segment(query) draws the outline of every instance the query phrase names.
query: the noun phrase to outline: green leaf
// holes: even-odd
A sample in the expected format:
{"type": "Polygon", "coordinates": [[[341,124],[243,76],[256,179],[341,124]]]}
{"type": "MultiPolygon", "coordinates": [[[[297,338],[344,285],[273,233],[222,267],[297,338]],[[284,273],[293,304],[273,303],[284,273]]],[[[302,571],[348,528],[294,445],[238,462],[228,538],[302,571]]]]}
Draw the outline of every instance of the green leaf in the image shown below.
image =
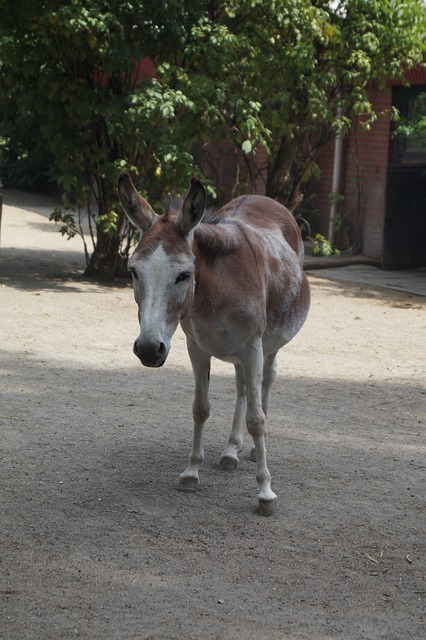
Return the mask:
{"type": "Polygon", "coordinates": [[[242,144],[241,149],[242,147],[242,151],[246,154],[248,154],[252,153],[253,149],[253,146],[251,141],[249,140],[245,140],[242,144]]]}

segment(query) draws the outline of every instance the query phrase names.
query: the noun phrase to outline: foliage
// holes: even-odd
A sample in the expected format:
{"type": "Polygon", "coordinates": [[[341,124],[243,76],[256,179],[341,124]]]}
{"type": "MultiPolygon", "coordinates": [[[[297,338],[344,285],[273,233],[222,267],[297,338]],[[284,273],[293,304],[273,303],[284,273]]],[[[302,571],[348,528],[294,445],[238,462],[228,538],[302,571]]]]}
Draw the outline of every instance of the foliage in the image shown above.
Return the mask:
{"type": "Polygon", "coordinates": [[[170,2],[164,16],[159,3],[117,0],[62,3],[58,0],[23,0],[19,3],[3,0],[0,27],[0,101],[5,107],[0,116],[0,130],[9,164],[12,151],[20,162],[20,171],[26,170],[21,160],[31,156],[34,163],[45,150],[55,169],[55,176],[63,192],[63,211],[52,216],[70,236],[90,234],[93,252],[87,251],[88,261],[87,273],[108,277],[125,268],[131,240],[130,231],[116,196],[116,178],[124,168],[142,177],[144,187],[155,200],[171,190],[183,188],[196,170],[192,156],[182,141],[188,135],[180,130],[181,111],[191,112],[192,104],[182,93],[138,72],[139,61],[149,54],[153,59],[160,50],[164,56],[173,56],[174,44],[186,34],[185,23],[194,23],[197,6],[185,8],[183,3],[170,2]]]}
{"type": "Polygon", "coordinates": [[[21,88],[17,85],[14,89],[14,97],[13,101],[6,91],[0,89],[0,171],[1,181],[6,186],[32,189],[43,186],[53,178],[53,163],[51,154],[48,146],[39,144],[39,133],[41,122],[31,111],[21,110],[21,88]]]}
{"type": "Polygon", "coordinates": [[[425,46],[425,7],[422,0],[342,0],[338,2],[272,0],[266,3],[259,0],[230,0],[212,3],[212,7],[193,28],[179,69],[172,68],[166,80],[183,89],[199,108],[199,118],[203,121],[210,136],[221,126],[246,154],[253,154],[259,141],[267,147],[270,157],[266,194],[281,200],[294,210],[300,201],[302,185],[310,175],[320,152],[339,130],[348,131],[354,116],[368,129],[377,117],[368,98],[367,89],[371,83],[383,83],[390,78],[402,77],[403,71],[421,61],[425,46]]]}
{"type": "Polygon", "coordinates": [[[340,251],[332,246],[328,239],[324,237],[324,236],[320,234],[316,234],[312,240],[314,244],[313,250],[313,254],[316,255],[327,257],[334,255],[336,256],[340,255],[340,251]]]}
{"type": "Polygon", "coordinates": [[[155,203],[166,193],[186,188],[189,176],[200,171],[195,160],[205,143],[231,138],[249,161],[261,142],[269,152],[267,193],[295,209],[300,201],[303,184],[315,169],[319,153],[340,129],[347,131],[354,116],[368,128],[376,117],[367,94],[368,85],[396,77],[421,60],[424,51],[425,7],[421,0],[342,0],[336,3],[323,0],[163,0],[89,0],[85,2],[53,0],[0,0],[0,133],[8,159],[13,154],[17,165],[39,158],[64,191],[64,211],[57,218],[72,236],[76,229],[84,235],[88,227],[93,245],[87,272],[109,277],[124,267],[131,242],[128,226],[116,197],[116,177],[124,168],[131,171],[155,203]],[[138,73],[138,64],[146,57],[156,61],[156,76],[149,78],[138,73]],[[68,215],[75,215],[74,228],[68,215]]]}

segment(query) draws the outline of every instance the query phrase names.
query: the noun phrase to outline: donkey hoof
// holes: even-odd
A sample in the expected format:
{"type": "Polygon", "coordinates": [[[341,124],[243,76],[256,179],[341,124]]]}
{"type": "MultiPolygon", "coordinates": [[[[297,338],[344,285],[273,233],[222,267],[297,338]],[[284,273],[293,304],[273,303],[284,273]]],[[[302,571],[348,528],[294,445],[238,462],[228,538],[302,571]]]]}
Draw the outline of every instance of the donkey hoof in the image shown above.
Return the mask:
{"type": "Polygon", "coordinates": [[[220,469],[224,471],[232,471],[236,469],[239,463],[239,459],[234,457],[227,455],[221,457],[220,462],[220,469]]]}
{"type": "Polygon", "coordinates": [[[268,517],[272,516],[276,514],[277,499],[276,498],[272,500],[265,500],[259,499],[259,514],[263,516],[268,517]]]}
{"type": "Polygon", "coordinates": [[[191,476],[187,476],[181,475],[179,479],[179,483],[178,488],[180,491],[187,492],[195,492],[199,487],[199,481],[197,477],[191,476]]]}

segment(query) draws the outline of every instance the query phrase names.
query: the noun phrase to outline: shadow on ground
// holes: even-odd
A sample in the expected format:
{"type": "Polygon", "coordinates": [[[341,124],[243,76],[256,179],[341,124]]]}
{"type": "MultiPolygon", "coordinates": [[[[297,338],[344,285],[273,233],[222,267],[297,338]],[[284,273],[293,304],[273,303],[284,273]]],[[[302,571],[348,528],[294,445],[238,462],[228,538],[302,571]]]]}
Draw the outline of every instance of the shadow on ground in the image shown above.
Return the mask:
{"type": "Polygon", "coordinates": [[[265,520],[255,513],[256,489],[254,465],[247,458],[249,440],[236,473],[220,473],[218,461],[232,413],[233,380],[225,375],[212,380],[212,416],[206,434],[206,456],[200,491],[192,494],[177,492],[176,480],[185,466],[191,439],[190,412],[193,375],[171,368],[147,373],[142,369],[111,370],[45,362],[26,356],[11,359],[5,350],[0,355],[4,390],[0,419],[3,425],[2,520],[4,524],[2,581],[3,637],[12,639],[73,637],[100,638],[220,638],[229,624],[236,638],[342,638],[420,638],[424,627],[424,578],[421,560],[425,532],[422,526],[424,458],[421,448],[421,414],[425,398],[423,388],[410,388],[409,402],[404,384],[354,383],[293,377],[277,379],[269,425],[269,462],[279,502],[277,518],[265,520]],[[358,399],[351,414],[344,408],[347,397],[358,399]],[[319,404],[304,401],[314,388],[319,404]],[[158,409],[167,405],[166,419],[158,409]]]}

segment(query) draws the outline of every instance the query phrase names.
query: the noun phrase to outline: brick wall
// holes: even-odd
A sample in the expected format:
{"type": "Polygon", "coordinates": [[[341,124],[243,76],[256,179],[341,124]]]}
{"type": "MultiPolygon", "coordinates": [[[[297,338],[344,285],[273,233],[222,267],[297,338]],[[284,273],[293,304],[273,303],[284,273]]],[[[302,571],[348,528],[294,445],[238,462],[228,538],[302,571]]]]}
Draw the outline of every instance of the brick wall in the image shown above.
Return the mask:
{"type": "MultiPolygon", "coordinates": [[[[336,242],[344,245],[348,243],[370,257],[381,257],[383,252],[383,235],[384,227],[386,183],[389,143],[390,123],[388,111],[391,106],[391,87],[381,91],[373,89],[368,93],[374,109],[379,115],[370,132],[365,132],[359,122],[355,122],[349,135],[344,141],[342,176],[340,192],[344,197],[339,214],[343,216],[344,224],[342,230],[336,235],[336,242]]],[[[330,144],[320,156],[321,180],[311,186],[317,194],[316,203],[319,213],[320,232],[328,236],[330,205],[329,195],[332,189],[332,178],[334,162],[334,144],[330,144]]]]}

